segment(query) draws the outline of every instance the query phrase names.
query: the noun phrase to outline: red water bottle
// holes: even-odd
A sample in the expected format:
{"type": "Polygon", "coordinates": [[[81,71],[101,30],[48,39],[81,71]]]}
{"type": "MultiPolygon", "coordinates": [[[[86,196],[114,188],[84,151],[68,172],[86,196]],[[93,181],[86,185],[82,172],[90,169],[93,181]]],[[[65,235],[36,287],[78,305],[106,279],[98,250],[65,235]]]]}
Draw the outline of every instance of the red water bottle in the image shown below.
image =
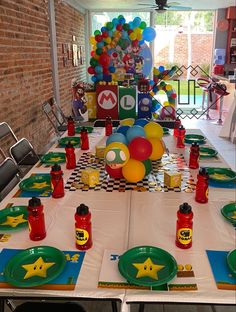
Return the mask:
{"type": "Polygon", "coordinates": [[[74,218],[75,216],[75,230],[76,248],[80,250],[86,250],[92,247],[92,240],[91,219],[91,213],[89,212],[89,208],[85,205],[83,204],[79,204],[81,205],[77,208],[74,218]]]}
{"type": "Polygon", "coordinates": [[[81,150],[88,150],[89,148],[89,143],[88,132],[86,128],[84,127],[83,126],[80,132],[81,140],[81,150]]]}
{"type": "Polygon", "coordinates": [[[208,181],[209,177],[206,168],[200,168],[199,173],[197,176],[196,190],[195,193],[195,200],[200,203],[207,203],[208,201],[208,181]]]}
{"type": "Polygon", "coordinates": [[[185,134],[186,132],[185,127],[184,129],[183,125],[181,125],[178,130],[177,139],[177,148],[184,148],[185,146],[184,142],[185,138],[185,134]]]}
{"type": "Polygon", "coordinates": [[[191,206],[186,203],[186,202],[179,206],[179,209],[177,213],[176,234],[176,246],[180,248],[185,249],[190,248],[192,245],[192,230],[193,224],[192,220],[193,218],[193,214],[191,206]]]}
{"type": "Polygon", "coordinates": [[[108,136],[112,134],[112,121],[111,117],[106,117],[105,126],[105,135],[108,136]]]}
{"type": "Polygon", "coordinates": [[[71,143],[70,141],[69,141],[65,148],[66,154],[66,168],[69,169],[73,169],[77,166],[76,165],[75,148],[74,147],[71,143]]]}
{"type": "Polygon", "coordinates": [[[200,168],[199,167],[199,159],[200,151],[198,143],[194,142],[193,142],[190,149],[189,166],[189,168],[194,169],[200,168]]]}
{"type": "Polygon", "coordinates": [[[61,169],[60,165],[56,164],[52,166],[50,174],[51,174],[51,182],[53,191],[52,192],[52,197],[55,198],[60,198],[64,196],[64,188],[63,173],[61,169]]]}
{"type": "Polygon", "coordinates": [[[173,134],[176,138],[178,134],[178,130],[181,125],[181,120],[178,118],[176,118],[174,125],[174,129],[173,134]]]}
{"type": "Polygon", "coordinates": [[[74,136],[75,134],[75,125],[74,120],[71,115],[69,118],[68,116],[67,122],[67,126],[68,136],[74,136]]]}
{"type": "Polygon", "coordinates": [[[28,212],[28,216],[29,234],[30,239],[34,241],[38,241],[44,239],[46,236],[45,223],[43,210],[43,206],[41,203],[40,199],[36,197],[32,197],[29,201],[28,208],[27,207],[28,212]]]}

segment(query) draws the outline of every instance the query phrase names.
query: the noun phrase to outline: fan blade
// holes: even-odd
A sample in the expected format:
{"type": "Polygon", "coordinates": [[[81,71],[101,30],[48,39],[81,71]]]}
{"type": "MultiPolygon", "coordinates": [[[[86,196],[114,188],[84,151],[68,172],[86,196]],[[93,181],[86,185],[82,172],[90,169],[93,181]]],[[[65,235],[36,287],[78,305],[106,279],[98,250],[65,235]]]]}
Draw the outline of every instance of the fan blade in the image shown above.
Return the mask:
{"type": "Polygon", "coordinates": [[[176,6],[177,4],[177,6],[181,4],[177,2],[167,2],[167,5],[170,6],[176,6]]]}
{"type": "Polygon", "coordinates": [[[176,10],[184,10],[182,11],[188,10],[192,10],[192,7],[178,6],[169,6],[170,11],[171,9],[176,10]]]}
{"type": "MultiPolygon", "coordinates": [[[[144,5],[144,6],[152,6],[152,4],[149,3],[138,3],[138,5],[144,5]]],[[[154,4],[153,5],[154,5],[154,4]]]]}

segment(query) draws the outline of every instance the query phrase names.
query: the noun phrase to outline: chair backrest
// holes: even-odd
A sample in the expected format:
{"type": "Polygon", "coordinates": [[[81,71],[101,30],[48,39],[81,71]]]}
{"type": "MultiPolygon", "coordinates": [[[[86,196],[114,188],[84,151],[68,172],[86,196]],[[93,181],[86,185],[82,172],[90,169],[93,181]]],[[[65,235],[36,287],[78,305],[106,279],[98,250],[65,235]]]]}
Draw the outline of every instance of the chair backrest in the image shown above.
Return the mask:
{"type": "Polygon", "coordinates": [[[5,122],[1,122],[0,125],[0,147],[1,145],[0,151],[4,159],[5,158],[9,156],[8,154],[9,146],[10,146],[18,140],[15,134],[9,125],[5,122]]]}
{"type": "Polygon", "coordinates": [[[78,303],[74,302],[25,302],[16,307],[17,308],[13,311],[16,312],[33,312],[31,311],[38,312],[42,312],[40,311],[49,312],[54,311],[58,312],[62,312],[66,311],[71,312],[86,312],[84,308],[78,303]]]}
{"type": "Polygon", "coordinates": [[[43,112],[45,113],[48,119],[54,128],[57,134],[59,134],[60,131],[65,131],[66,129],[67,119],[60,107],[57,105],[54,98],[50,98],[49,100],[45,101],[42,105],[43,112]]]}
{"type": "Polygon", "coordinates": [[[23,138],[18,141],[12,146],[10,148],[10,153],[12,157],[19,166],[22,173],[29,171],[29,169],[39,161],[39,158],[30,142],[25,138],[23,138]]]}
{"type": "MultiPolygon", "coordinates": [[[[95,119],[93,126],[96,127],[105,127],[105,119],[97,119],[96,121],[95,119]]],[[[120,120],[112,120],[112,123],[113,127],[118,127],[120,124],[120,120]]]]}
{"type": "Polygon", "coordinates": [[[9,157],[7,157],[0,165],[0,201],[9,193],[20,180],[20,170],[16,163],[9,157]]]}

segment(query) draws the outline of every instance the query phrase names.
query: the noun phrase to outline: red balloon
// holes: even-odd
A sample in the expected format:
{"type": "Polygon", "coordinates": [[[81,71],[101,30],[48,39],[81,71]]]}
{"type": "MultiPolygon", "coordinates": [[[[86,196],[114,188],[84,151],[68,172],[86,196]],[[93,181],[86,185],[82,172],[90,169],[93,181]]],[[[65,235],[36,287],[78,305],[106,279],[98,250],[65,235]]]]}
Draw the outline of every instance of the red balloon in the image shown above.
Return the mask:
{"type": "Polygon", "coordinates": [[[94,67],[90,66],[89,68],[88,66],[88,73],[91,74],[95,74],[96,73],[94,67]]]}
{"type": "Polygon", "coordinates": [[[117,179],[119,179],[123,178],[122,170],[122,166],[121,168],[113,169],[108,165],[106,163],[105,167],[105,171],[106,170],[110,177],[117,179]]]}
{"type": "Polygon", "coordinates": [[[102,36],[103,38],[107,38],[108,37],[108,33],[109,32],[106,31],[102,32],[102,36]]]}
{"type": "Polygon", "coordinates": [[[123,27],[122,24],[118,24],[116,27],[117,30],[120,31],[121,31],[123,27]]]}
{"type": "Polygon", "coordinates": [[[145,160],[149,158],[152,152],[152,145],[146,138],[140,137],[136,137],[129,143],[128,147],[130,154],[130,158],[132,158],[141,161],[145,160]]]}
{"type": "Polygon", "coordinates": [[[99,34],[95,36],[95,40],[98,42],[101,42],[103,39],[102,35],[99,35],[99,34]]]}
{"type": "Polygon", "coordinates": [[[134,30],[130,29],[127,31],[128,35],[130,35],[133,31],[134,30]]]}
{"type": "Polygon", "coordinates": [[[107,53],[102,53],[99,58],[98,62],[104,67],[108,67],[108,66],[110,63],[111,58],[110,57],[107,53]]]}

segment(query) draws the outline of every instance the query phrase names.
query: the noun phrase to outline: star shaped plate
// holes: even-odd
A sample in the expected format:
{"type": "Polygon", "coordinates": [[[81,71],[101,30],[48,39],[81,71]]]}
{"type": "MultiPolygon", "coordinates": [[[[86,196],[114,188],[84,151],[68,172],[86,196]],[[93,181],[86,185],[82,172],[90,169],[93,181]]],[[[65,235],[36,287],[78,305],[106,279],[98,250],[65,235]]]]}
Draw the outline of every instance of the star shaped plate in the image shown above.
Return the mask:
{"type": "Polygon", "coordinates": [[[66,157],[65,153],[50,152],[46,154],[41,157],[41,162],[46,164],[50,164],[52,165],[56,163],[65,163],[66,161],[66,157]]]}
{"type": "Polygon", "coordinates": [[[121,274],[128,282],[136,285],[145,286],[157,286],[165,284],[174,278],[177,272],[177,263],[173,256],[166,251],[160,248],[152,246],[139,246],[128,250],[122,255],[120,256],[118,264],[118,268],[121,274]]]}
{"type": "Polygon", "coordinates": [[[204,136],[195,134],[188,134],[186,135],[185,136],[185,143],[190,144],[194,143],[198,143],[199,145],[204,144],[205,144],[206,140],[206,138],[204,136]]]}
{"type": "Polygon", "coordinates": [[[59,142],[59,146],[61,147],[65,147],[69,142],[75,147],[80,146],[80,137],[64,137],[60,139],[59,142]]]}
{"type": "Polygon", "coordinates": [[[51,188],[51,179],[49,174],[35,174],[21,181],[19,185],[20,189],[24,191],[40,192],[48,190],[52,189],[51,188]]]}
{"type": "Polygon", "coordinates": [[[0,211],[0,231],[11,231],[18,230],[23,228],[28,227],[28,215],[27,206],[12,206],[4,209],[0,211]]]}
{"type": "Polygon", "coordinates": [[[64,253],[58,249],[50,246],[37,246],[26,249],[19,252],[9,260],[4,269],[4,275],[6,282],[14,286],[21,287],[33,287],[41,285],[46,284],[54,279],[61,274],[64,268],[66,263],[66,259],[64,253]]]}
{"type": "Polygon", "coordinates": [[[210,158],[215,157],[218,153],[217,151],[212,148],[206,147],[200,147],[200,158],[210,158]]]}
{"type": "Polygon", "coordinates": [[[236,249],[235,249],[233,250],[232,250],[228,253],[227,258],[227,263],[228,267],[233,275],[236,276],[236,249]]]}
{"type": "Polygon", "coordinates": [[[225,182],[229,182],[235,180],[236,180],[236,173],[232,170],[228,168],[218,168],[208,167],[207,170],[208,174],[210,179],[223,183],[225,182]]]}
{"type": "Polygon", "coordinates": [[[233,203],[230,203],[226,205],[221,209],[221,213],[224,217],[225,219],[231,223],[236,226],[236,202],[231,202],[233,203]]]}
{"type": "Polygon", "coordinates": [[[81,129],[83,128],[87,129],[88,133],[92,133],[94,128],[91,126],[80,126],[76,127],[75,131],[76,133],[80,133],[81,129]]]}

